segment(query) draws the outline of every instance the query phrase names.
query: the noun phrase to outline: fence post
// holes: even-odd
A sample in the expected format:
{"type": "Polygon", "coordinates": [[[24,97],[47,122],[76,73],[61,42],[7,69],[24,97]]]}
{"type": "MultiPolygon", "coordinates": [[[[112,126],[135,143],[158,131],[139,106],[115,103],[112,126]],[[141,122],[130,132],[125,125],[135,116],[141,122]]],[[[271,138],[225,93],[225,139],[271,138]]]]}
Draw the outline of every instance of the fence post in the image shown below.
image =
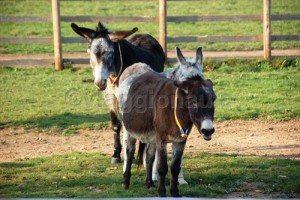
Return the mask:
{"type": "Polygon", "coordinates": [[[264,44],[264,59],[270,60],[271,58],[271,21],[270,17],[271,13],[271,0],[263,0],[263,28],[264,40],[263,38],[264,44]]]}
{"type": "Polygon", "coordinates": [[[61,37],[61,33],[60,8],[59,0],[52,0],[52,14],[53,32],[53,36],[54,50],[55,68],[57,70],[61,70],[63,69],[62,62],[62,52],[61,37]]]}
{"type": "Polygon", "coordinates": [[[166,0],[159,0],[159,37],[160,43],[165,53],[166,58],[167,56],[167,52],[166,37],[167,33],[166,18],[167,13],[166,6],[166,0]]]}

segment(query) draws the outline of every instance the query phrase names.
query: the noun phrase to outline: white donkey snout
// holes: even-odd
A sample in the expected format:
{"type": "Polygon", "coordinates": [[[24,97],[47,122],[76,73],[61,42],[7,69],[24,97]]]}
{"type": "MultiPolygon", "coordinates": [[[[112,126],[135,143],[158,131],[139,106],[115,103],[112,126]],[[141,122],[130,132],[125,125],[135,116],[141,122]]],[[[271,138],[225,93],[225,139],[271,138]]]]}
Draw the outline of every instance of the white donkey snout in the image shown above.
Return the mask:
{"type": "Polygon", "coordinates": [[[104,69],[101,65],[96,67],[95,67],[93,71],[94,79],[94,83],[96,87],[100,90],[105,90],[107,86],[107,80],[109,76],[109,73],[107,69],[104,69]]]}
{"type": "Polygon", "coordinates": [[[202,121],[201,125],[201,129],[204,129],[209,130],[214,128],[213,123],[211,119],[206,119],[202,121]]]}
{"type": "Polygon", "coordinates": [[[211,119],[206,119],[202,121],[201,126],[201,133],[202,133],[205,140],[211,140],[211,136],[215,131],[215,127],[214,129],[213,123],[211,119]]]}

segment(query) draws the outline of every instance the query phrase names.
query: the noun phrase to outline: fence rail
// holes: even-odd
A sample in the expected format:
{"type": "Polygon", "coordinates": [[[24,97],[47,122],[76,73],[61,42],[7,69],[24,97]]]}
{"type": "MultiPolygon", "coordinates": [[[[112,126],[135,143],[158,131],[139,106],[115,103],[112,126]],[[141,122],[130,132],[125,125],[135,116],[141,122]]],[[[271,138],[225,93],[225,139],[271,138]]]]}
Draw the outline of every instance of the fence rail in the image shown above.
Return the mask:
{"type": "MultiPolygon", "coordinates": [[[[263,40],[263,35],[258,35],[260,36],[204,36],[192,37],[188,36],[178,37],[167,37],[167,43],[171,43],[200,42],[262,42],[263,40]]],[[[53,38],[51,37],[46,37],[44,38],[0,38],[0,43],[12,43],[19,44],[23,43],[26,44],[36,43],[43,44],[52,44],[53,42],[53,38]]],[[[272,35],[271,38],[272,41],[299,41],[300,39],[300,35],[272,35]]],[[[82,38],[72,37],[61,37],[62,43],[86,43],[86,40],[82,38]]]]}
{"type": "MultiPolygon", "coordinates": [[[[263,15],[232,15],[230,16],[167,16],[166,19],[167,22],[197,22],[228,21],[234,22],[239,21],[263,21],[263,15]]],[[[138,17],[116,16],[112,17],[102,16],[61,16],[61,22],[98,22],[100,18],[102,22],[157,22],[159,21],[158,17],[138,17]]],[[[0,22],[52,22],[52,16],[0,16],[0,22]]],[[[294,20],[300,20],[300,14],[290,14],[288,15],[271,15],[271,21],[294,20]]]]}
{"type": "MultiPolygon", "coordinates": [[[[15,66],[15,65],[27,67],[46,66],[52,66],[54,58],[52,54],[27,55],[17,55],[9,54],[0,59],[0,65],[4,66],[11,65],[15,66]]],[[[262,49],[257,51],[230,51],[230,55],[228,51],[217,51],[219,52],[205,51],[203,56],[208,59],[220,60],[225,59],[233,58],[250,59],[254,59],[261,58],[263,54],[262,49]]],[[[64,54],[64,60],[72,63],[75,65],[85,66],[88,67],[89,65],[89,58],[87,57],[87,53],[84,52],[80,53],[75,54],[71,53],[64,54]]],[[[276,58],[283,57],[300,57],[300,50],[272,50],[272,57],[276,58]]],[[[169,52],[169,62],[176,62],[175,52],[169,52]]],[[[195,52],[184,52],[184,56],[190,57],[194,56],[195,52]]]]}
{"type": "MultiPolygon", "coordinates": [[[[263,56],[267,59],[269,59],[271,55],[271,41],[300,41],[300,35],[270,35],[271,25],[271,21],[292,20],[300,20],[300,14],[276,15],[270,15],[270,0],[263,0],[264,6],[264,12],[260,15],[239,15],[217,16],[166,16],[166,0],[159,0],[160,4],[159,16],[155,17],[138,17],[116,16],[111,17],[103,16],[60,16],[59,9],[59,0],[52,0],[53,12],[52,16],[0,16],[0,22],[52,22],[54,27],[54,37],[30,38],[0,38],[0,43],[23,43],[27,44],[31,43],[50,44],[55,44],[55,51],[56,69],[61,69],[61,62],[62,58],[61,53],[61,43],[85,43],[86,41],[79,37],[61,37],[60,31],[60,22],[97,22],[100,20],[103,22],[154,22],[160,24],[160,34],[158,39],[166,52],[166,43],[203,42],[264,42],[264,50],[261,56],[263,56]],[[221,22],[223,21],[237,22],[244,21],[258,21],[263,22],[264,28],[264,34],[253,36],[212,36],[191,36],[171,37],[167,37],[166,32],[166,22],[221,22]]],[[[14,60],[0,60],[0,65],[12,63],[14,65],[22,64],[21,62],[14,60]]],[[[34,58],[22,60],[26,64],[35,63],[34,58]]],[[[76,58],[72,60],[76,63],[86,62],[86,59],[76,58]]],[[[292,56],[299,56],[299,51],[290,51],[293,52],[292,56]]],[[[244,55],[250,55],[249,53],[245,54],[242,51],[241,54],[235,54],[244,58],[244,55]]],[[[36,64],[40,64],[43,63],[40,59],[36,59],[36,64]]],[[[49,58],[43,62],[45,63],[49,63],[49,58]]],[[[232,52],[228,52],[228,55],[232,55],[232,52]]],[[[223,52],[222,57],[226,57],[223,52]]],[[[280,56],[277,53],[276,56],[280,56]]]]}

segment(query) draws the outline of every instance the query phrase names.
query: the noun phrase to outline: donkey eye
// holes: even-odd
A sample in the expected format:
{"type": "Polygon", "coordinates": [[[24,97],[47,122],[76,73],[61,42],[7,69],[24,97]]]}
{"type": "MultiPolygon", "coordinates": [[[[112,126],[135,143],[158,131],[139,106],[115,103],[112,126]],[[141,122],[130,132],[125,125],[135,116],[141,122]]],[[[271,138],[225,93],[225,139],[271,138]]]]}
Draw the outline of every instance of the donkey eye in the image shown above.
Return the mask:
{"type": "Polygon", "coordinates": [[[107,52],[103,51],[99,51],[96,53],[97,57],[101,58],[99,57],[105,56],[103,55],[107,52]]]}

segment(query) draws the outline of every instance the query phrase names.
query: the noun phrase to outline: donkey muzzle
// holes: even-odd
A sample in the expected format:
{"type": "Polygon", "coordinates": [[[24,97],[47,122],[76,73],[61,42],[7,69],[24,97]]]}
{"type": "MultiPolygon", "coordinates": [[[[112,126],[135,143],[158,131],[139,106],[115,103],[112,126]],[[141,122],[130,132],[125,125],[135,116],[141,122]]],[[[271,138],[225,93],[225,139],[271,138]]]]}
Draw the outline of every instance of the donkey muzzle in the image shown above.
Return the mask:
{"type": "Polygon", "coordinates": [[[98,90],[102,91],[106,89],[107,85],[107,81],[105,78],[104,80],[96,81],[94,83],[98,90]]]}
{"type": "Polygon", "coordinates": [[[214,132],[215,132],[215,128],[210,129],[209,130],[207,129],[201,129],[201,133],[203,134],[203,138],[208,141],[211,140],[211,137],[214,132]]]}
{"type": "Polygon", "coordinates": [[[208,141],[212,139],[211,138],[212,135],[215,131],[215,129],[213,125],[212,120],[208,119],[205,119],[201,124],[201,131],[200,129],[202,136],[203,134],[203,138],[208,141]]]}

